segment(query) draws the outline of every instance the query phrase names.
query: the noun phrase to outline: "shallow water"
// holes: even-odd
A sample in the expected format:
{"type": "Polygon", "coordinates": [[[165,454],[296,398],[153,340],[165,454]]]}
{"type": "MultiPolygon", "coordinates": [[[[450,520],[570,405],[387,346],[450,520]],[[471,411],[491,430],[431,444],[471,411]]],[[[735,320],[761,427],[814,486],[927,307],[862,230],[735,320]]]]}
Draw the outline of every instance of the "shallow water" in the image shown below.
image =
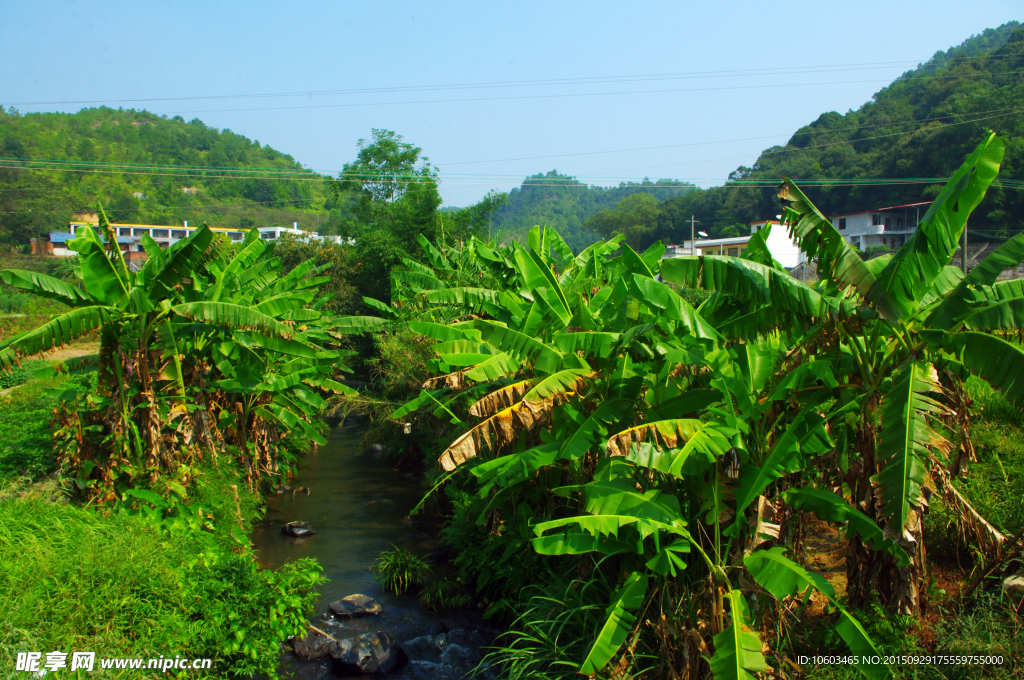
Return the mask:
{"type": "Polygon", "coordinates": [[[360,453],[362,433],[354,427],[338,426],[327,435],[327,444],[307,455],[295,479],[288,484],[293,488],[309,487],[310,493],[288,493],[268,499],[266,517],[254,529],[251,540],[256,546],[260,566],[275,569],[287,562],[306,557],[314,557],[319,561],[329,582],[322,587],[316,613],[326,611],[328,603],[354,593],[363,593],[379,599],[385,596],[373,580],[369,567],[379,554],[394,544],[425,557],[437,544],[426,520],[407,517],[425,493],[417,479],[407,477],[393,469],[394,462],[378,456],[360,453]],[[292,538],[281,534],[281,526],[290,521],[308,521],[317,534],[306,538],[292,538]]]}
{"type": "MultiPolygon", "coordinates": [[[[425,493],[418,479],[393,469],[398,459],[360,452],[362,433],[356,426],[337,426],[326,437],[328,443],[306,457],[297,477],[288,484],[294,489],[309,487],[310,494],[289,493],[269,498],[266,515],[250,535],[261,567],[275,569],[290,561],[306,557],[316,557],[329,581],[321,586],[313,625],[340,639],[374,631],[387,632],[401,644],[425,636],[441,636],[450,630],[477,630],[483,626],[479,615],[470,611],[436,613],[421,609],[415,596],[395,595],[381,590],[368,569],[380,553],[395,544],[425,558],[438,543],[435,537],[440,521],[429,513],[410,519],[409,514],[425,493]],[[322,620],[329,615],[328,603],[359,592],[379,600],[385,611],[381,616],[345,621],[322,620]],[[291,521],[308,521],[317,535],[304,538],[291,538],[281,533],[281,525],[291,521]]],[[[282,655],[281,672],[305,679],[330,677],[331,660],[301,661],[289,650],[282,655]]],[[[461,677],[457,664],[443,667],[413,659],[398,677],[461,677]]]]}

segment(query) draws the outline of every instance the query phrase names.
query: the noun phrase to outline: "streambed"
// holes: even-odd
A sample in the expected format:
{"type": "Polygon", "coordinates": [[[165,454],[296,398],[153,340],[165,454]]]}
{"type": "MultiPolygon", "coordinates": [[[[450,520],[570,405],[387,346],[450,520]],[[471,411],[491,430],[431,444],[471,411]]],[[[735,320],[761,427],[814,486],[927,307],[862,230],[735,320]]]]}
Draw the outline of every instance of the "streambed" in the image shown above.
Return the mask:
{"type": "MultiPolygon", "coordinates": [[[[417,596],[399,596],[381,590],[368,569],[379,554],[395,544],[425,558],[438,544],[436,537],[439,520],[426,513],[410,519],[409,514],[425,493],[416,478],[393,470],[394,461],[375,453],[360,453],[362,434],[356,425],[338,425],[327,434],[327,444],[310,453],[290,486],[296,490],[307,486],[310,493],[290,492],[269,498],[266,516],[250,535],[261,567],[275,569],[290,561],[306,557],[316,557],[329,581],[321,586],[313,624],[339,640],[369,632],[385,632],[400,643],[411,661],[392,678],[459,678],[476,664],[480,653],[476,646],[494,634],[474,611],[433,612],[419,608],[417,596]],[[385,610],[380,616],[344,621],[328,621],[330,603],[359,592],[378,600],[385,610]],[[309,521],[317,535],[294,539],[281,533],[281,525],[291,521],[309,521]]],[[[330,660],[302,661],[289,650],[282,655],[281,673],[304,679],[334,677],[330,660]]]]}

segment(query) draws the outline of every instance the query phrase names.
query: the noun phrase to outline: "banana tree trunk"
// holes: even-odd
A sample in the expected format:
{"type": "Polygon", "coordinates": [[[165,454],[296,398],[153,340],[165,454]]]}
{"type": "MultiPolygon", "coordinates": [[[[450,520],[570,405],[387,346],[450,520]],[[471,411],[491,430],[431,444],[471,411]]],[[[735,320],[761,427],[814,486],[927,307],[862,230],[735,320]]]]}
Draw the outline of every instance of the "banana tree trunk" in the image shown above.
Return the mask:
{"type": "MultiPolygon", "coordinates": [[[[925,584],[928,576],[923,530],[923,514],[915,510],[906,531],[897,543],[912,558],[908,566],[900,566],[890,553],[873,550],[856,534],[850,540],[847,552],[847,590],[849,607],[856,609],[861,608],[875,596],[885,607],[904,615],[921,616],[926,608],[925,596],[926,592],[925,584]]],[[[847,480],[855,506],[872,520],[878,522],[878,511],[871,478],[880,471],[875,458],[875,451],[877,430],[869,418],[865,418],[857,434],[858,460],[850,467],[847,480]]]]}
{"type": "Polygon", "coordinates": [[[896,542],[912,557],[910,563],[904,567],[899,565],[891,555],[886,554],[882,555],[882,565],[879,577],[879,592],[884,603],[891,609],[903,615],[919,617],[925,613],[927,608],[926,598],[928,573],[923,532],[923,513],[914,511],[911,524],[907,529],[904,538],[896,542]]]}
{"type": "MultiPolygon", "coordinates": [[[[864,417],[856,439],[858,458],[850,468],[846,479],[851,492],[851,499],[855,507],[874,521],[876,517],[875,499],[870,479],[876,472],[875,455],[875,426],[864,417]]],[[[850,540],[847,552],[847,585],[848,603],[851,608],[858,609],[864,606],[870,598],[871,593],[875,591],[879,569],[879,555],[863,542],[859,535],[853,535],[850,540]]]]}

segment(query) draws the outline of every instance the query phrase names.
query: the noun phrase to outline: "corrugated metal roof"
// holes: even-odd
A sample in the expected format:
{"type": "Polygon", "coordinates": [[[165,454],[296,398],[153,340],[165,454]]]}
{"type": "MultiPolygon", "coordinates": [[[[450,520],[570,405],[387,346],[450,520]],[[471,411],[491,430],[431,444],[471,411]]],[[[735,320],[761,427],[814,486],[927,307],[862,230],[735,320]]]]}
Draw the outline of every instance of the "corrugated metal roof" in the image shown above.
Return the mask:
{"type": "MultiPolygon", "coordinates": [[[[49,236],[50,243],[65,243],[78,237],[74,234],[63,232],[51,232],[49,236]]],[[[116,242],[122,244],[134,244],[139,242],[139,238],[118,236],[116,242]]],[[[104,240],[101,236],[99,240],[103,241],[104,240]]]]}
{"type": "Polygon", "coordinates": [[[745,244],[750,240],[751,236],[734,237],[718,239],[698,240],[695,245],[696,248],[701,249],[712,247],[716,247],[720,245],[730,245],[745,244]]]}
{"type": "Polygon", "coordinates": [[[930,205],[932,201],[923,201],[925,202],[920,202],[876,208],[860,210],[852,212],[831,215],[830,218],[841,217],[869,213],[890,211],[893,210],[930,205]]]}
{"type": "MultiPolygon", "coordinates": [[[[111,228],[142,228],[153,229],[184,230],[191,232],[199,228],[191,226],[187,227],[180,225],[159,225],[124,223],[110,223],[111,228]]],[[[222,227],[217,227],[207,226],[211,231],[247,233],[248,229],[238,229],[222,227]]],[[[73,221],[68,224],[75,227],[86,226],[97,228],[99,224],[95,223],[77,221],[73,221]]],[[[284,227],[275,227],[279,229],[284,229],[284,227]]]]}

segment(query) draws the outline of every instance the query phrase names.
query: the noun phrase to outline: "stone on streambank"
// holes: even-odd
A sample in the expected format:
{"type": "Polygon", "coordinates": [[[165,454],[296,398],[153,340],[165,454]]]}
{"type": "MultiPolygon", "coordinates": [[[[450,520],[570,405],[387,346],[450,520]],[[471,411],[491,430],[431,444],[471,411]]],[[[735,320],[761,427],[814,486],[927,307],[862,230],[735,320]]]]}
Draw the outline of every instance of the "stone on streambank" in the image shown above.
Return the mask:
{"type": "Polygon", "coordinates": [[[316,533],[308,522],[297,521],[293,521],[282,526],[282,534],[293,537],[304,537],[317,534],[316,533]]]}
{"type": "Polygon", "coordinates": [[[303,638],[294,638],[292,642],[293,650],[298,657],[305,660],[316,660],[326,658],[329,654],[329,648],[335,642],[318,632],[312,630],[303,638]]]}
{"type": "Polygon", "coordinates": [[[405,658],[401,649],[387,633],[378,632],[365,634],[354,638],[342,640],[331,644],[328,652],[332,659],[337,670],[347,674],[387,674],[397,669],[405,658]]]}
{"type": "Polygon", "coordinates": [[[334,602],[330,603],[329,608],[336,618],[347,619],[378,615],[383,613],[383,608],[377,601],[363,594],[354,594],[346,597],[334,602]]]}
{"type": "Polygon", "coordinates": [[[1011,599],[1018,603],[1024,596],[1024,573],[1018,573],[1004,579],[1002,586],[1003,592],[1011,599]]]}

